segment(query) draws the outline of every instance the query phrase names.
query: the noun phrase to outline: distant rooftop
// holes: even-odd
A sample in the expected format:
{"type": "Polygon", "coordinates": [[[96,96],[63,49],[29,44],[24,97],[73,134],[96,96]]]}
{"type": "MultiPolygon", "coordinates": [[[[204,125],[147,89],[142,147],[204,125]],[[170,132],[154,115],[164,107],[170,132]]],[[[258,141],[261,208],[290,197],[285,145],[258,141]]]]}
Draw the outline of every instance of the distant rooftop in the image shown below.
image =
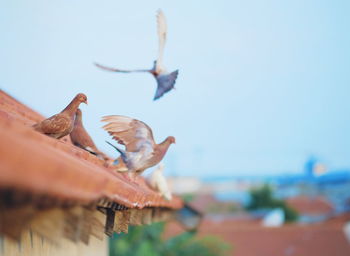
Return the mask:
{"type": "MultiPolygon", "coordinates": [[[[339,217],[335,222],[329,222],[321,224],[304,225],[290,224],[279,227],[263,227],[259,221],[248,219],[244,220],[240,219],[224,219],[221,221],[215,221],[207,219],[203,220],[198,232],[200,236],[213,235],[218,236],[231,244],[233,248],[230,255],[245,256],[269,256],[273,255],[288,256],[328,256],[332,255],[341,256],[346,256],[350,255],[350,245],[343,230],[344,225],[349,220],[349,216],[343,218],[339,217]]],[[[167,227],[166,232],[166,237],[171,237],[182,232],[181,228],[177,223],[170,222],[167,227]]]]}
{"type": "Polygon", "coordinates": [[[287,199],[287,203],[293,208],[300,214],[305,215],[328,215],[332,214],[335,210],[331,203],[326,198],[319,196],[315,197],[299,196],[298,197],[294,197],[287,199]]]}

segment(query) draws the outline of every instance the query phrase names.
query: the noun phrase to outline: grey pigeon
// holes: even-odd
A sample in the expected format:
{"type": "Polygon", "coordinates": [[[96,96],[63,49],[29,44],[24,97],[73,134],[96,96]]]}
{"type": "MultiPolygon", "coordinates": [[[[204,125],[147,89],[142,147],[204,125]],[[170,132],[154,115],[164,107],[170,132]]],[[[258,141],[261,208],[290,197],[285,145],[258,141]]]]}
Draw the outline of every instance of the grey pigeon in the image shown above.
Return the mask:
{"type": "Polygon", "coordinates": [[[167,137],[162,143],[158,144],[154,141],[152,130],[148,125],[138,120],[129,117],[116,115],[109,116],[102,117],[102,122],[108,122],[103,127],[118,143],[125,146],[125,150],[117,147],[110,143],[108,143],[116,149],[121,155],[121,157],[128,170],[130,177],[136,177],[136,175],[140,174],[146,169],[156,165],[162,160],[171,144],[175,143],[175,138],[171,136],[167,137]]]}
{"type": "Polygon", "coordinates": [[[165,68],[163,64],[163,56],[167,30],[166,20],[164,14],[161,10],[158,10],[157,17],[158,32],[159,42],[159,50],[158,59],[155,61],[152,69],[127,70],[112,68],[102,65],[95,63],[96,66],[102,69],[107,71],[124,73],[139,72],[147,72],[152,74],[155,78],[157,82],[157,89],[153,100],[156,100],[163,96],[166,93],[173,89],[178,75],[178,70],[169,73],[165,68]]]}

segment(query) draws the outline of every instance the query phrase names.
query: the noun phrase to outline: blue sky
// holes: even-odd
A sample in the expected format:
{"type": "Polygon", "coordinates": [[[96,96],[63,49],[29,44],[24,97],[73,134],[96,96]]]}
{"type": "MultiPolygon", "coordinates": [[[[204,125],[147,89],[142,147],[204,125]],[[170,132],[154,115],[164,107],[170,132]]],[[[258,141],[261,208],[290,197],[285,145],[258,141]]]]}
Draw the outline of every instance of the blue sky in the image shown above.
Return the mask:
{"type": "Polygon", "coordinates": [[[176,137],[177,143],[171,147],[164,161],[167,167],[167,175],[257,175],[300,172],[307,157],[311,154],[317,156],[332,169],[350,168],[350,103],[349,99],[350,73],[350,32],[350,1],[180,1],[41,1],[13,1],[0,2],[0,87],[18,99],[44,115],[49,116],[58,112],[80,91],[88,95],[89,106],[82,106],[85,126],[100,148],[112,155],[117,155],[104,141],[110,137],[101,128],[100,117],[109,114],[122,114],[142,120],[151,126],[158,143],[170,134],[176,137]],[[156,102],[152,102],[156,84],[152,76],[145,74],[117,74],[104,72],[91,65],[95,61],[107,65],[124,68],[150,68],[158,50],[155,13],[158,8],[162,8],[168,20],[168,39],[165,50],[165,64],[169,70],[181,70],[174,90],[156,102]]]}

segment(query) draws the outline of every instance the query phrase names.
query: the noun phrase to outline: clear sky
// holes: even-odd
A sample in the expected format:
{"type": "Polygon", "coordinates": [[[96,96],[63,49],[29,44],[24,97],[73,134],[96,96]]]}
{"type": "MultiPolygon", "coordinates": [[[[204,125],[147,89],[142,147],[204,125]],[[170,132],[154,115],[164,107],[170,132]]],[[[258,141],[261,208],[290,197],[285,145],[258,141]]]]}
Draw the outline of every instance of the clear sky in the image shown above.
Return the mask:
{"type": "Polygon", "coordinates": [[[291,1],[151,1],[114,1],[110,0],[92,1],[83,0],[25,1],[0,1],[0,88],[44,115],[49,116],[62,110],[79,91],[88,95],[89,105],[81,107],[86,128],[100,148],[114,156],[118,156],[104,141],[109,138],[107,133],[101,129],[100,117],[108,114],[122,114],[142,120],[152,127],[155,138],[159,142],[169,135],[175,136],[178,144],[172,145],[164,161],[167,167],[167,175],[257,175],[300,172],[304,162],[309,155],[319,156],[331,169],[350,168],[350,31],[350,1],[297,0],[291,1]],[[168,39],[165,49],[165,64],[169,71],[180,69],[175,91],[170,92],[158,101],[152,101],[157,84],[150,74],[119,74],[104,72],[92,65],[94,61],[107,65],[123,68],[150,68],[157,55],[158,45],[155,14],[158,8],[162,8],[168,20],[168,39]]]}

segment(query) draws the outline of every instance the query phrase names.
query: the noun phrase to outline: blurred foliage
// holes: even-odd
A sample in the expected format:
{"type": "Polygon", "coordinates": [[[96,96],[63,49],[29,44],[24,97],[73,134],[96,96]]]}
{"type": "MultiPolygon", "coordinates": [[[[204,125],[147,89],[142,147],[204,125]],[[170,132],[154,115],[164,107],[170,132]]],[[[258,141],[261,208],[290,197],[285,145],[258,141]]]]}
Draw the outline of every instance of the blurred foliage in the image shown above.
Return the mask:
{"type": "Polygon", "coordinates": [[[250,201],[246,208],[248,210],[269,209],[280,208],[284,211],[285,217],[286,222],[292,222],[297,221],[297,220],[299,216],[298,212],[289,206],[287,204],[285,201],[278,199],[273,197],[273,193],[272,188],[268,185],[266,184],[261,187],[252,189],[249,193],[250,193],[251,200],[250,201]]]}
{"type": "Polygon", "coordinates": [[[186,203],[193,201],[193,200],[195,197],[195,195],[191,193],[188,193],[184,194],[181,196],[182,200],[186,203]]]}
{"type": "Polygon", "coordinates": [[[198,238],[195,236],[195,232],[185,232],[166,240],[161,237],[164,230],[165,223],[156,223],[148,226],[137,226],[129,227],[129,234],[115,234],[110,241],[110,256],[179,256],[177,255],[186,256],[198,255],[205,256],[215,256],[226,255],[231,246],[223,242],[218,238],[214,236],[207,236],[202,238],[198,238]]]}
{"type": "Polygon", "coordinates": [[[214,203],[209,204],[207,208],[205,210],[206,213],[216,214],[220,214],[233,213],[241,211],[241,207],[235,203],[233,202],[223,202],[219,201],[214,203]]]}

